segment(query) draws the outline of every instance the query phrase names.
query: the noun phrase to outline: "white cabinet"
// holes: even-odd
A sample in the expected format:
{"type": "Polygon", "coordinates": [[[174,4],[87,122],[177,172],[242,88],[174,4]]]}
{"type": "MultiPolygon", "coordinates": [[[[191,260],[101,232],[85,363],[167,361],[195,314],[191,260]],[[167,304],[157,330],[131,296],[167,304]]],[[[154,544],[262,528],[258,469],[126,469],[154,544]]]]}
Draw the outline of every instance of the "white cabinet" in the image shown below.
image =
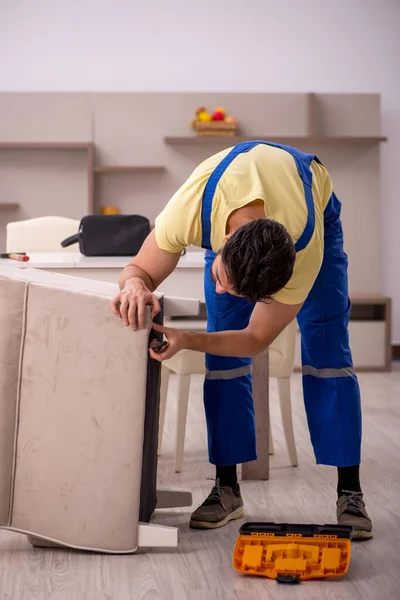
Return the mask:
{"type": "MultiPolygon", "coordinates": [[[[360,370],[384,370],[386,366],[385,362],[386,350],[385,333],[386,335],[386,326],[384,322],[352,321],[349,325],[349,334],[354,366],[360,370]]],[[[296,369],[301,367],[300,338],[300,333],[298,330],[296,344],[295,365],[296,369]]]]}
{"type": "MultiPolygon", "coordinates": [[[[391,370],[391,303],[390,298],[378,295],[371,296],[352,296],[352,310],[349,325],[349,335],[354,367],[361,371],[391,370]]],[[[295,359],[295,369],[301,369],[300,332],[297,332],[295,359]]]]}

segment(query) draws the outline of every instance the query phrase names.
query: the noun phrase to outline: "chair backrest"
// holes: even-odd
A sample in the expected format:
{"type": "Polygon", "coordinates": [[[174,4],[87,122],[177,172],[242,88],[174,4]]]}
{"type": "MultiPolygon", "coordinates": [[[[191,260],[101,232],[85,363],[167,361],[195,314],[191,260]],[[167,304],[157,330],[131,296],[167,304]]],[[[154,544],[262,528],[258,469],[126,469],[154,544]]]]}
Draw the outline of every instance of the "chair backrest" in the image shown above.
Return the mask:
{"type": "Polygon", "coordinates": [[[78,232],[80,220],[57,216],[45,216],[43,217],[8,223],[7,230],[6,251],[9,252],[79,252],[78,244],[74,244],[68,248],[62,249],[61,244],[62,240],[78,232]]]}
{"type": "Polygon", "coordinates": [[[269,357],[270,377],[290,377],[292,374],[294,366],[295,351],[297,330],[297,321],[295,318],[281,333],[273,342],[270,346],[269,351],[269,357]]]}

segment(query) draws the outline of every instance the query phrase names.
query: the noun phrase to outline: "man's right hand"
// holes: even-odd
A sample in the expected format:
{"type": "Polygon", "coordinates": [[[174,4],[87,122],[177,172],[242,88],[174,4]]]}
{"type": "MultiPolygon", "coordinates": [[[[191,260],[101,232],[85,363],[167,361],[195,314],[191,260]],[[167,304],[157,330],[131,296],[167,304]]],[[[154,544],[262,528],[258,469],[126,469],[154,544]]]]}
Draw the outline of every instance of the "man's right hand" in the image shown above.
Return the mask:
{"type": "Polygon", "coordinates": [[[157,298],[146,286],[143,280],[139,277],[132,277],[126,280],[123,288],[111,302],[111,307],[114,314],[119,317],[122,318],[125,326],[130,326],[132,330],[140,329],[145,327],[146,306],[151,306],[152,319],[161,309],[160,304],[157,298]]]}
{"type": "Polygon", "coordinates": [[[178,263],[181,253],[171,253],[159,248],[156,241],[154,229],[146,239],[139,252],[123,270],[119,280],[121,290],[111,303],[111,307],[114,314],[123,319],[125,325],[130,327],[134,330],[145,327],[146,306],[151,306],[152,318],[161,310],[159,301],[151,290],[155,290],[172,272],[178,263]]]}

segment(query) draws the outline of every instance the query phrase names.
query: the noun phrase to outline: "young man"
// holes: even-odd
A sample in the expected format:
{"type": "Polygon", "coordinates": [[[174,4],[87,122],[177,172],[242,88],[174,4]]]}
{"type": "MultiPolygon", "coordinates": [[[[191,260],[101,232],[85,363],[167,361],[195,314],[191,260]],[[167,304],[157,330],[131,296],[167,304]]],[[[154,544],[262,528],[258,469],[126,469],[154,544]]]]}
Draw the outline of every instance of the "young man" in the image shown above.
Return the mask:
{"type": "Polygon", "coordinates": [[[336,466],[338,473],[337,519],[339,523],[353,525],[357,538],[372,538],[372,526],[364,505],[359,479],[361,435],[361,412],[359,387],[352,363],[347,330],[350,307],[347,284],[347,257],[344,251],[339,201],[333,192],[330,177],[318,159],[293,148],[260,141],[240,143],[211,157],[200,165],[173,197],[156,220],[155,230],[149,235],[140,252],[122,272],[120,280],[121,291],[113,301],[112,310],[134,329],[144,326],[145,305],[151,305],[154,315],[160,306],[153,292],[177,265],[182,249],[191,244],[205,248],[205,291],[208,320],[207,333],[188,332],[154,326],[165,335],[170,345],[161,355],[150,349],[152,358],[164,360],[184,348],[205,352],[207,370],[204,387],[204,399],[207,422],[210,462],[216,466],[216,483],[209,496],[191,517],[191,527],[215,528],[243,515],[243,503],[236,475],[236,464],[256,459],[254,412],[251,388],[251,358],[268,346],[296,316],[301,330],[304,397],[311,439],[317,463],[336,466]]]}

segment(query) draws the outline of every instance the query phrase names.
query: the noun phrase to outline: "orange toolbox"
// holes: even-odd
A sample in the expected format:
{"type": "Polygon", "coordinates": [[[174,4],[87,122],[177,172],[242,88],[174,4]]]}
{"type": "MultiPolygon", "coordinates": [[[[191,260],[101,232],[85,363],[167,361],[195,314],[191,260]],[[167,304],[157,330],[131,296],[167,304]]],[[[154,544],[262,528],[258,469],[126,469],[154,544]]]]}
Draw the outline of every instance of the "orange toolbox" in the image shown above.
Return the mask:
{"type": "Polygon", "coordinates": [[[351,552],[351,536],[353,528],[349,526],[335,525],[317,525],[283,524],[260,522],[248,522],[241,526],[234,550],[233,567],[237,572],[248,575],[256,575],[275,579],[281,583],[297,583],[303,580],[333,577],[340,577],[346,574],[349,567],[351,552]]]}

